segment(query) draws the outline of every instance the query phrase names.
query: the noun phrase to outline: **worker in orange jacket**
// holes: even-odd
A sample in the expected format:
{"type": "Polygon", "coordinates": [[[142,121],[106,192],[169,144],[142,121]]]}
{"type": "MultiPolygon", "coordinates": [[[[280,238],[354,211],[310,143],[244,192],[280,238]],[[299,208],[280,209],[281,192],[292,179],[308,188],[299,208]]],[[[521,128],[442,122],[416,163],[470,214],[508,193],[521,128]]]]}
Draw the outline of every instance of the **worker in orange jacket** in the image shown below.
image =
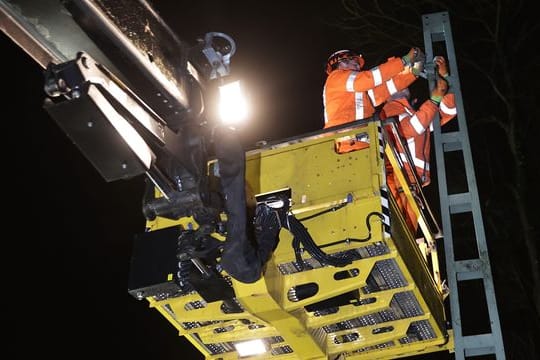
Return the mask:
{"type": "Polygon", "coordinates": [[[409,52],[401,58],[392,57],[386,62],[368,70],[362,70],[365,61],[362,56],[350,50],[341,50],[333,53],[328,59],[326,69],[328,76],[324,86],[323,95],[325,128],[331,127],[353,121],[371,117],[375,111],[375,107],[382,104],[393,94],[407,87],[418,78],[413,72],[413,66],[417,61],[423,62],[423,53],[417,48],[411,48],[409,52]]]}
{"type": "MultiPolygon", "coordinates": [[[[418,110],[414,109],[410,102],[410,95],[408,89],[395,93],[387,103],[383,106],[380,116],[383,120],[393,116],[399,120],[398,131],[405,140],[414,165],[414,169],[421,186],[427,186],[430,182],[430,170],[429,166],[430,150],[430,135],[432,128],[432,123],[437,113],[439,113],[441,127],[447,123],[456,116],[456,109],[454,95],[448,92],[448,71],[445,59],[439,55],[433,59],[437,67],[438,77],[436,87],[431,91],[430,98],[421,105],[418,110]]],[[[417,220],[405,197],[400,185],[398,185],[392,168],[387,163],[387,183],[400,208],[407,214],[407,221],[410,227],[415,231],[417,226],[417,220]]],[[[398,144],[396,146],[405,168],[405,173],[412,184],[416,182],[411,173],[412,169],[406,156],[398,144]]]]}

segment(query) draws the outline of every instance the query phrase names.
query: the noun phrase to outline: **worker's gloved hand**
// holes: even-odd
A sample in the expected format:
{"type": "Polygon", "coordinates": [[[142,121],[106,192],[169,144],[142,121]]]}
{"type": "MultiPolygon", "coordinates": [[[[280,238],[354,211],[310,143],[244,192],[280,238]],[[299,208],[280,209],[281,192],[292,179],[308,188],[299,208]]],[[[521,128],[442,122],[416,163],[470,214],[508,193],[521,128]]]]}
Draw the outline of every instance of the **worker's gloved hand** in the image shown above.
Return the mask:
{"type": "Polygon", "coordinates": [[[434,89],[431,92],[430,100],[437,105],[439,105],[442,100],[442,99],[447,92],[448,90],[448,83],[443,78],[439,78],[434,89]]]}
{"type": "Polygon", "coordinates": [[[412,47],[406,55],[402,57],[402,61],[405,66],[413,66],[415,62],[424,62],[425,60],[425,56],[421,49],[417,47],[412,47]]]}
{"type": "Polygon", "coordinates": [[[411,67],[411,71],[415,76],[419,76],[424,70],[424,61],[415,61],[411,67]]]}
{"type": "Polygon", "coordinates": [[[437,67],[437,71],[440,77],[447,78],[449,75],[447,64],[445,58],[442,56],[435,56],[433,60],[435,64],[437,67]]]}

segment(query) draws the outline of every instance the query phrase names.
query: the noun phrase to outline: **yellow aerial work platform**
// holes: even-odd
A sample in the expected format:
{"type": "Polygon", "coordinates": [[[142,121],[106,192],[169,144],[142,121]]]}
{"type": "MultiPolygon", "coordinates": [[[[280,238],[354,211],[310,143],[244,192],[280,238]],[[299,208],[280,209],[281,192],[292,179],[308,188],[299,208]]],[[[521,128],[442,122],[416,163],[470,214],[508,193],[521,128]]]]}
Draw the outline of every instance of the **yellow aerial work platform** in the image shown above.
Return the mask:
{"type": "MultiPolygon", "coordinates": [[[[208,359],[391,359],[438,351],[453,351],[453,335],[446,327],[443,287],[441,283],[433,237],[425,233],[423,242],[418,241],[407,226],[386,186],[385,160],[393,166],[400,180],[405,182],[395,150],[385,139],[385,131],[379,121],[367,121],[336,129],[314,133],[248,152],[246,166],[247,189],[255,195],[282,192],[290,194],[290,212],[313,241],[310,247],[299,247],[291,233],[285,229],[281,229],[279,242],[260,280],[251,284],[240,283],[222,271],[221,274],[234,291],[235,311],[228,311],[221,301],[208,302],[196,291],[166,298],[146,297],[152,306],[156,309],[208,359]],[[335,142],[352,140],[368,144],[366,148],[344,154],[335,153],[335,142]],[[334,258],[351,260],[344,266],[325,265],[318,260],[321,253],[334,258]]],[[[196,228],[197,224],[190,218],[173,221],[159,217],[147,223],[149,232],[179,225],[196,228]]],[[[404,191],[411,200],[411,192],[407,185],[404,191]]],[[[424,231],[426,226],[421,220],[420,227],[424,231]]],[[[174,274],[167,274],[170,281],[174,274]]]]}

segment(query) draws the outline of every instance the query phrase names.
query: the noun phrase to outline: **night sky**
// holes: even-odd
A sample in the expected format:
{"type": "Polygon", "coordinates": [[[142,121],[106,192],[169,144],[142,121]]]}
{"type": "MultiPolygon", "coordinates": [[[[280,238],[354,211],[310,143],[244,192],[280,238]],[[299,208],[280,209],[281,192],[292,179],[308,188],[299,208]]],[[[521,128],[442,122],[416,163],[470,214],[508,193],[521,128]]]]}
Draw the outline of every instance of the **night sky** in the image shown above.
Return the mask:
{"type": "MultiPolygon", "coordinates": [[[[202,359],[201,355],[155,310],[149,309],[146,301],[137,301],[126,292],[133,235],[143,231],[145,222],[140,210],[143,187],[143,178],[106,183],[42,108],[44,98],[42,69],[2,33],[0,37],[4,84],[2,95],[5,153],[4,182],[8,200],[4,201],[7,227],[15,235],[3,236],[13,247],[4,258],[16,262],[7,274],[14,274],[17,292],[6,297],[16,303],[14,310],[23,316],[15,320],[20,350],[33,350],[60,358],[103,356],[136,359],[202,359]]],[[[347,40],[336,30],[323,22],[323,14],[332,15],[333,9],[328,5],[310,5],[309,9],[289,0],[287,7],[271,2],[256,2],[256,6],[234,1],[199,1],[188,9],[156,1],[158,11],[181,39],[190,43],[208,31],[222,31],[235,39],[238,49],[232,60],[233,72],[243,79],[255,109],[251,122],[244,131],[247,144],[260,140],[275,140],[323,128],[322,89],[325,77],[324,67],[327,56],[335,50],[347,47],[347,40]]],[[[404,55],[409,48],[404,47],[396,56],[404,55]]]]}

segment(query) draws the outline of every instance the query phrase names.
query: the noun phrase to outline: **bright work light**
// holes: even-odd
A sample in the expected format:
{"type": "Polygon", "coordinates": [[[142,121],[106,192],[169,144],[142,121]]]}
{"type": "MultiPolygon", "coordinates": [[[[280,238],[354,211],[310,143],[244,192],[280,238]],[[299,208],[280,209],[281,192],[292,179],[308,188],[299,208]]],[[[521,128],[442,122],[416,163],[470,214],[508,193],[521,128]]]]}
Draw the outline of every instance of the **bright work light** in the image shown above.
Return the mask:
{"type": "Polygon", "coordinates": [[[219,86],[220,95],[219,110],[219,115],[223,123],[227,125],[238,125],[246,120],[248,113],[248,109],[246,100],[241,90],[240,84],[239,80],[219,86]]]}
{"type": "Polygon", "coordinates": [[[256,339],[247,341],[235,343],[234,345],[240,357],[250,356],[262,354],[267,351],[266,347],[263,341],[259,339],[256,339]]]}

